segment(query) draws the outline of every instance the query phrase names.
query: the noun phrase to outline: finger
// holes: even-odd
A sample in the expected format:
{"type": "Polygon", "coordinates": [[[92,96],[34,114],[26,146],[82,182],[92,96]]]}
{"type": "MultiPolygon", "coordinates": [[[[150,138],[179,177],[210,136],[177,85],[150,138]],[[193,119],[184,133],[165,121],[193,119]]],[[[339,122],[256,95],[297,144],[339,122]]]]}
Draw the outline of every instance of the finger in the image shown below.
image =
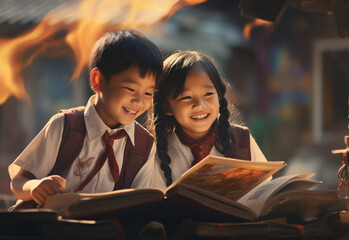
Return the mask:
{"type": "Polygon", "coordinates": [[[42,191],[41,188],[43,187],[39,186],[35,188],[34,188],[31,193],[31,195],[34,201],[35,201],[39,204],[41,204],[45,198],[44,197],[42,193],[40,192],[42,191]]]}
{"type": "Polygon", "coordinates": [[[44,181],[33,191],[37,191],[44,195],[46,197],[50,195],[55,194],[56,191],[55,190],[57,184],[54,180],[50,179],[48,179],[44,181]]]}
{"type": "Polygon", "coordinates": [[[49,196],[53,195],[57,193],[56,188],[56,184],[52,183],[47,183],[49,184],[45,184],[42,188],[43,193],[46,197],[47,198],[49,196]]]}
{"type": "Polygon", "coordinates": [[[66,186],[66,179],[62,178],[61,176],[55,175],[51,177],[53,178],[53,179],[58,182],[59,186],[60,185],[64,190],[66,186]]]}
{"type": "Polygon", "coordinates": [[[36,192],[36,193],[32,195],[33,200],[37,203],[37,204],[42,205],[46,202],[46,198],[39,192],[36,192]]]}
{"type": "Polygon", "coordinates": [[[64,187],[60,186],[55,190],[60,193],[65,193],[66,191],[66,189],[64,187]]]}
{"type": "Polygon", "coordinates": [[[40,189],[38,189],[37,193],[44,198],[42,199],[44,200],[50,195],[47,190],[46,187],[47,189],[47,185],[45,186],[41,186],[40,189]]]}
{"type": "Polygon", "coordinates": [[[46,203],[47,195],[44,194],[46,193],[40,192],[38,193],[38,197],[40,197],[41,203],[40,205],[44,205],[46,203]]]}
{"type": "Polygon", "coordinates": [[[61,185],[56,182],[55,183],[57,184],[54,185],[56,193],[57,192],[63,193],[66,192],[65,187],[61,185]]]}
{"type": "Polygon", "coordinates": [[[47,196],[49,196],[65,190],[58,182],[52,179],[50,181],[46,181],[42,186],[45,191],[46,194],[47,192],[47,196]]]}
{"type": "Polygon", "coordinates": [[[61,185],[55,180],[52,180],[49,184],[49,185],[55,192],[56,193],[62,193],[66,192],[65,188],[61,185]]]}

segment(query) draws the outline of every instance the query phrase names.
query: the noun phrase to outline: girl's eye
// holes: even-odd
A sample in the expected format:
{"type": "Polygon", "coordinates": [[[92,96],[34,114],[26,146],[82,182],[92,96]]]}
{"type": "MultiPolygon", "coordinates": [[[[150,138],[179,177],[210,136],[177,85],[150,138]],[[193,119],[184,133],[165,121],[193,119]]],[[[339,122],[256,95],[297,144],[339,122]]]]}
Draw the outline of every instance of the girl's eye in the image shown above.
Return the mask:
{"type": "Polygon", "coordinates": [[[187,96],[179,98],[179,100],[187,100],[191,98],[190,96],[187,96]]]}
{"type": "Polygon", "coordinates": [[[205,96],[210,96],[214,94],[213,92],[208,92],[203,95],[205,96]]]}
{"type": "Polygon", "coordinates": [[[145,95],[150,96],[152,96],[154,94],[146,92],[145,95]]]}

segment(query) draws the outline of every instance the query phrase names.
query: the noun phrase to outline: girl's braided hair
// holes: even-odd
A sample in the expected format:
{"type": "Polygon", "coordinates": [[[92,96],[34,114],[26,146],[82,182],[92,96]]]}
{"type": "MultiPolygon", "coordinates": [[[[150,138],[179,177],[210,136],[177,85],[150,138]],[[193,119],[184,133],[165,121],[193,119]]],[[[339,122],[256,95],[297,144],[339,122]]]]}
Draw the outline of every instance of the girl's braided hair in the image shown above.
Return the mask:
{"type": "Polygon", "coordinates": [[[205,68],[218,93],[220,106],[219,111],[219,116],[217,121],[218,125],[217,129],[218,133],[215,145],[217,149],[227,157],[234,157],[235,153],[235,144],[234,139],[231,135],[229,128],[230,128],[230,114],[228,102],[225,96],[227,89],[227,84],[222,77],[217,68],[213,60],[208,56],[203,53],[195,51],[180,51],[166,58],[164,62],[163,76],[156,88],[154,95],[154,106],[155,128],[158,156],[161,162],[160,166],[163,171],[167,181],[167,187],[172,183],[172,172],[170,166],[171,159],[168,153],[168,143],[167,138],[179,125],[173,116],[166,115],[165,109],[169,106],[167,99],[171,97],[174,99],[180,95],[184,87],[186,77],[189,72],[195,65],[199,64],[205,68]]]}

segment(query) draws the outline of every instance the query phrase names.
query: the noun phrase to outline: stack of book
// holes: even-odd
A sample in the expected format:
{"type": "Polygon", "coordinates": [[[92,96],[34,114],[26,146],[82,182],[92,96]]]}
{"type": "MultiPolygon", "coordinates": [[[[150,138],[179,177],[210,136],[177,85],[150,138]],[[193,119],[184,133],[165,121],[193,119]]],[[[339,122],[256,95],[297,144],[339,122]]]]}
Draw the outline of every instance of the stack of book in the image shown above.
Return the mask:
{"type": "Polygon", "coordinates": [[[253,162],[229,158],[208,156],[189,170],[164,191],[155,188],[147,189],[129,189],[97,194],[69,193],[58,194],[48,198],[46,204],[43,208],[51,211],[64,219],[94,220],[98,221],[107,219],[119,221],[123,227],[130,223],[138,224],[137,230],[147,223],[156,221],[164,225],[170,234],[175,233],[182,238],[197,236],[202,236],[216,238],[218,233],[226,237],[239,236],[258,233],[259,236],[277,236],[282,233],[288,236],[297,236],[303,228],[308,233],[320,216],[327,215],[339,201],[336,190],[312,190],[311,188],[322,182],[310,179],[315,174],[303,174],[279,177],[270,181],[271,176],[285,166],[285,162],[253,162]],[[313,225],[305,225],[311,222],[313,225]]]}
{"type": "Polygon", "coordinates": [[[92,220],[70,220],[59,217],[55,211],[44,209],[30,209],[26,210],[22,210],[14,212],[0,211],[0,239],[60,239],[77,239],[92,240],[101,239],[110,240],[125,239],[122,228],[116,220],[102,220],[98,221],[92,220]]]}

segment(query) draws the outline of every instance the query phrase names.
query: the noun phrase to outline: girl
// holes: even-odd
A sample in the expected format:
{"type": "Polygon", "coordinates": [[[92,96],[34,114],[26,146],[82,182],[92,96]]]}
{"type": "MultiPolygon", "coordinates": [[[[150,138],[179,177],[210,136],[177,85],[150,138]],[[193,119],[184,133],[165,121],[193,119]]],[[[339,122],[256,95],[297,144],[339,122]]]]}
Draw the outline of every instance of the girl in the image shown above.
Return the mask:
{"type": "Polygon", "coordinates": [[[157,141],[157,153],[156,166],[153,186],[165,189],[191,167],[208,155],[222,156],[253,161],[267,161],[247,128],[230,124],[229,120],[231,115],[228,106],[228,102],[225,96],[226,90],[226,84],[217,69],[212,59],[201,52],[189,51],[182,51],[169,56],[164,62],[163,76],[158,85],[154,95],[154,101],[155,129],[157,141]]]}

